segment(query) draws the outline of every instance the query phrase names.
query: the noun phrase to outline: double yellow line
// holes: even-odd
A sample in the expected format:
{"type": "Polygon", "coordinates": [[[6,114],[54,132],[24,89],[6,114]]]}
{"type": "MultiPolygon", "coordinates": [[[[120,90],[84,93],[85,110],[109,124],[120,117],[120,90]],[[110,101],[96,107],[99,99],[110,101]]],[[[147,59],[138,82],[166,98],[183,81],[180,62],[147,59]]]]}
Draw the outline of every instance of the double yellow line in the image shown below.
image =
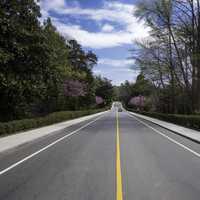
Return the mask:
{"type": "Polygon", "coordinates": [[[116,143],[116,200],[123,200],[123,194],[122,181],[121,166],[120,149],[120,139],[119,132],[120,134],[119,127],[119,115],[117,111],[116,113],[116,122],[117,128],[116,126],[117,130],[116,143]]]}

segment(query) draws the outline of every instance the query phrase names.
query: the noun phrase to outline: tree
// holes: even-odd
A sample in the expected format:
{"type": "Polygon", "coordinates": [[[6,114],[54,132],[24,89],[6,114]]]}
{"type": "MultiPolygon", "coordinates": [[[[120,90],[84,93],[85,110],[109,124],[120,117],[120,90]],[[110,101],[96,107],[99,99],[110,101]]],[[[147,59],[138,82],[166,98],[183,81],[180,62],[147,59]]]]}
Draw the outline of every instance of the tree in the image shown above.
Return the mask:
{"type": "Polygon", "coordinates": [[[95,103],[95,89],[94,78],[92,70],[93,66],[97,64],[98,59],[97,57],[92,51],[86,52],[83,50],[81,45],[75,40],[70,40],[69,42],[68,40],[69,50],[69,57],[68,55],[69,62],[73,69],[82,74],[83,76],[80,78],[78,78],[82,81],[88,82],[87,83],[87,96],[83,97],[81,100],[81,106],[83,107],[87,107],[95,103]]]}
{"type": "Polygon", "coordinates": [[[138,63],[145,74],[148,76],[158,89],[159,91],[168,89],[168,96],[170,99],[170,108],[169,112],[178,112],[179,109],[177,103],[176,96],[182,94],[186,99],[186,103],[190,105],[190,110],[197,113],[200,109],[200,96],[198,91],[200,90],[200,75],[199,58],[200,30],[200,14],[199,0],[179,0],[181,1],[173,0],[155,0],[153,1],[139,1],[137,7],[136,16],[144,20],[151,29],[151,38],[145,42],[139,43],[139,53],[136,55],[138,63]],[[142,55],[145,60],[143,61],[140,55],[142,55]],[[152,73],[152,69],[154,73],[152,73]]]}
{"type": "Polygon", "coordinates": [[[110,105],[113,99],[114,91],[113,87],[110,80],[106,79],[107,78],[102,78],[99,76],[97,77],[96,78],[96,86],[95,95],[102,98],[104,101],[104,102],[107,106],[110,105]]]}
{"type": "Polygon", "coordinates": [[[40,16],[40,11],[38,6],[34,0],[26,1],[9,1],[5,0],[0,2],[0,77],[0,105],[1,119],[13,119],[21,116],[27,112],[27,108],[37,97],[42,95],[44,91],[43,79],[43,75],[46,71],[46,67],[45,62],[46,58],[44,53],[45,51],[45,47],[42,41],[44,40],[41,28],[38,19],[40,16]]]}
{"type": "Polygon", "coordinates": [[[43,30],[44,40],[46,48],[46,53],[45,51],[47,57],[46,64],[48,66],[47,70],[44,75],[44,81],[46,89],[45,95],[44,95],[42,99],[42,103],[40,106],[40,112],[44,112],[46,113],[56,111],[62,109],[65,103],[64,97],[63,86],[64,80],[68,78],[71,78],[73,73],[68,60],[68,56],[69,48],[66,43],[65,39],[59,34],[54,26],[53,26],[50,18],[48,18],[44,23],[43,28],[42,26],[43,30]]]}
{"type": "Polygon", "coordinates": [[[96,96],[95,99],[97,105],[100,106],[98,105],[103,105],[104,103],[104,99],[102,97],[96,96]]]}
{"type": "MultiPolygon", "coordinates": [[[[125,81],[125,83],[120,85],[118,88],[119,92],[118,92],[120,96],[119,95],[119,99],[126,107],[130,106],[130,103],[131,99],[134,99],[134,97],[142,97],[144,99],[145,97],[149,97],[153,92],[153,87],[151,83],[146,79],[145,78],[143,74],[142,73],[137,76],[135,83],[130,83],[129,81],[125,81]]],[[[135,98],[136,100],[138,99],[136,98],[135,98]]],[[[140,99],[142,98],[138,98],[140,99]]]]}
{"type": "Polygon", "coordinates": [[[95,103],[95,99],[96,81],[92,71],[93,66],[97,64],[98,58],[92,51],[85,51],[79,43],[75,40],[71,40],[67,41],[56,29],[49,18],[45,20],[43,24],[39,22],[40,13],[40,9],[35,0],[13,0],[11,1],[5,0],[0,2],[0,92],[0,120],[3,121],[48,114],[48,113],[60,110],[84,109],[94,107],[95,103]]]}

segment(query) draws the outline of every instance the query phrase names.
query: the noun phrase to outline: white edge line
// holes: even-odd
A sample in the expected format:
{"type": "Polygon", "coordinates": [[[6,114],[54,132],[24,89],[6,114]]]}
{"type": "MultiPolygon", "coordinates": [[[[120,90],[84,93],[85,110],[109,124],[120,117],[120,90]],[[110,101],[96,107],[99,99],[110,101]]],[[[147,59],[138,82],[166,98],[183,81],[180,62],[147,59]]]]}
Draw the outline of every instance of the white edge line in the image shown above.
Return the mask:
{"type": "Polygon", "coordinates": [[[154,128],[144,122],[136,117],[129,113],[128,114],[129,116],[135,119],[144,125],[151,129],[155,132],[159,134],[167,139],[181,147],[190,152],[199,158],[200,158],[200,154],[184,145],[178,142],[170,137],[166,135],[154,128]]]}
{"type": "Polygon", "coordinates": [[[58,139],[46,146],[32,154],[26,157],[11,165],[5,169],[1,171],[0,170],[0,175],[2,175],[14,168],[18,166],[24,162],[28,160],[42,152],[58,143],[59,142],[75,134],[79,131],[83,129],[96,121],[103,117],[106,114],[102,114],[102,115],[98,117],[94,120],[86,124],[72,132],[58,139]]]}

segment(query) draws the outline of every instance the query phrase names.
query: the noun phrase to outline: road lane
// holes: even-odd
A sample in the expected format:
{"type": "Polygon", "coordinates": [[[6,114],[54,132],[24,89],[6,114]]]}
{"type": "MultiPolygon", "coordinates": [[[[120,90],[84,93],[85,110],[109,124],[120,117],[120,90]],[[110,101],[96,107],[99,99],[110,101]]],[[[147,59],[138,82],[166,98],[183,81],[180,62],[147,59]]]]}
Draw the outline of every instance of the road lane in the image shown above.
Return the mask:
{"type": "MultiPolygon", "coordinates": [[[[0,200],[31,200],[35,199],[42,200],[98,200],[116,200],[120,199],[129,200],[199,200],[200,190],[200,159],[188,151],[157,133],[137,120],[131,117],[125,112],[120,112],[118,119],[115,112],[110,112],[92,124],[80,130],[78,134],[73,135],[70,140],[66,138],[50,148],[36,156],[28,160],[21,165],[0,176],[0,200]],[[117,182],[121,176],[121,195],[117,196],[118,191],[117,182]],[[121,172],[117,174],[117,162],[120,166],[121,172]]],[[[200,150],[200,145],[179,137],[175,136],[167,130],[159,128],[149,122],[149,125],[180,142],[184,142],[185,145],[196,151],[200,150]]],[[[11,162],[15,155],[24,154],[28,151],[31,152],[34,144],[14,150],[8,154],[8,158],[6,159],[0,155],[0,167],[2,162],[11,162]]],[[[75,129],[71,127],[55,137],[53,135],[43,139],[48,141],[39,141],[40,145],[45,144],[58,138],[58,136],[64,135],[75,129]]],[[[80,128],[81,124],[75,128],[80,128]]]]}
{"type": "Polygon", "coordinates": [[[0,153],[0,172],[13,164],[36,152],[54,142],[57,140],[70,134],[73,132],[75,132],[82,127],[86,126],[88,123],[92,123],[92,121],[98,120],[99,117],[103,117],[103,115],[101,115],[93,118],[73,125],[58,131],[53,132],[45,136],[31,141],[24,144],[0,153]]]}
{"type": "Polygon", "coordinates": [[[124,184],[124,199],[130,200],[134,199],[149,200],[158,200],[162,199],[167,200],[198,200],[200,193],[200,159],[176,144],[168,140],[143,124],[128,115],[129,114],[124,113],[120,115],[121,147],[122,173],[124,184]]]}
{"type": "Polygon", "coordinates": [[[84,129],[80,130],[80,134],[75,135],[68,140],[64,140],[33,158],[5,174],[0,177],[0,199],[19,200],[27,200],[37,199],[41,200],[70,199],[84,199],[82,200],[91,199],[104,199],[108,200],[116,198],[114,192],[115,188],[115,156],[115,138],[116,122],[115,113],[110,113],[84,129]]]}
{"type": "Polygon", "coordinates": [[[31,159],[36,156],[37,156],[44,151],[45,151],[62,141],[67,139],[71,137],[76,134],[79,134],[81,130],[87,127],[93,123],[95,122],[103,116],[101,116],[95,119],[90,122],[89,122],[75,130],[69,133],[64,135],[64,136],[59,138],[47,145],[46,145],[33,153],[25,157],[10,165],[6,168],[0,171],[0,176],[5,174],[9,172],[11,170],[19,166],[30,159],[31,159]]]}

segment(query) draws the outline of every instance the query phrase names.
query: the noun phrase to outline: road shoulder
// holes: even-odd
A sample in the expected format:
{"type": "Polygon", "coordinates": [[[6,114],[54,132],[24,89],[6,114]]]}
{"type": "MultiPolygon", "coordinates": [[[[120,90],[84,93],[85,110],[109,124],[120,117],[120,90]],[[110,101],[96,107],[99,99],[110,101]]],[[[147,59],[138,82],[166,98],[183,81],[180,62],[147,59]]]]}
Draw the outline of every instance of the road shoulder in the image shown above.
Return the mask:
{"type": "Polygon", "coordinates": [[[76,124],[87,120],[92,119],[108,112],[109,111],[106,111],[102,112],[86,116],[70,120],[64,122],[58,123],[40,128],[35,129],[23,132],[0,138],[0,153],[11,149],[16,147],[22,145],[39,138],[43,137],[56,131],[59,131],[66,128],[76,124]]]}
{"type": "Polygon", "coordinates": [[[160,120],[151,117],[145,116],[137,113],[131,112],[127,112],[130,114],[136,117],[138,117],[145,120],[149,121],[155,124],[164,128],[173,132],[189,139],[196,142],[200,143],[200,132],[198,131],[187,128],[171,123],[160,120]]]}

